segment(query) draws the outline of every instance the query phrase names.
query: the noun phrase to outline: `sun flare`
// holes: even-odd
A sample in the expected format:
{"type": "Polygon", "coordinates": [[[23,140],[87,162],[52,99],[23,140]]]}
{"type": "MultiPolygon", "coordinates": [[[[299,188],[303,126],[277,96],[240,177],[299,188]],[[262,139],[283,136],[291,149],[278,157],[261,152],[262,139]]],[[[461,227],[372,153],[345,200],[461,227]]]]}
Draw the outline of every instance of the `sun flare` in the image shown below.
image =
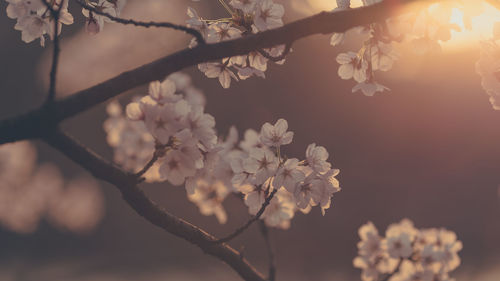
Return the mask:
{"type": "MultiPolygon", "coordinates": [[[[460,9],[454,7],[450,20],[450,24],[454,24],[460,27],[460,31],[452,31],[452,35],[451,40],[442,43],[443,50],[453,52],[477,46],[477,42],[484,39],[491,38],[493,30],[494,23],[500,21],[500,10],[485,2],[473,1],[463,1],[460,9]],[[468,15],[464,15],[463,11],[467,11],[468,15]]],[[[310,0],[306,1],[298,0],[293,3],[294,8],[298,11],[307,14],[315,13],[324,10],[329,11],[336,7],[335,1],[329,0],[310,0]]],[[[361,0],[351,0],[351,8],[363,6],[361,0]]]]}

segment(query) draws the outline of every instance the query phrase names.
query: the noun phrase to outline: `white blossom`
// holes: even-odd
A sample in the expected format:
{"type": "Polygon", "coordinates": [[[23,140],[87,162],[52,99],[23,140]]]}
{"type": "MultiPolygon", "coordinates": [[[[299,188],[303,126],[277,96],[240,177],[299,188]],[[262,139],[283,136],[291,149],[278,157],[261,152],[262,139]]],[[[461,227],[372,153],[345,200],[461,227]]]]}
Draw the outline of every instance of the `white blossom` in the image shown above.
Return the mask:
{"type": "Polygon", "coordinates": [[[254,18],[254,24],[260,31],[264,31],[268,29],[271,29],[282,26],[283,24],[282,18],[284,14],[284,9],[283,5],[274,3],[272,0],[261,0],[257,6],[254,18]]]}
{"type": "Polygon", "coordinates": [[[288,127],[287,121],[283,119],[279,119],[274,125],[269,124],[271,123],[266,123],[262,126],[260,134],[260,139],[263,144],[271,147],[278,147],[282,145],[291,144],[293,137],[293,132],[287,131],[288,127]]]}
{"type": "Polygon", "coordinates": [[[327,171],[331,168],[331,164],[326,161],[328,159],[329,155],[327,151],[324,147],[320,146],[317,146],[314,142],[307,147],[306,152],[306,157],[307,165],[316,172],[318,173],[322,173],[327,171]]]}
{"type": "Polygon", "coordinates": [[[277,157],[273,153],[266,149],[260,148],[256,148],[251,150],[249,154],[249,158],[244,160],[243,165],[245,172],[255,175],[254,184],[257,185],[261,185],[267,180],[274,175],[278,167],[278,161],[277,157]]]}
{"type": "Polygon", "coordinates": [[[283,186],[288,192],[293,192],[297,184],[305,179],[305,174],[298,168],[299,164],[299,160],[295,158],[291,158],[286,160],[284,164],[279,168],[274,179],[272,183],[274,188],[278,189],[283,186]]]}
{"type": "Polygon", "coordinates": [[[199,64],[198,67],[208,78],[218,78],[220,83],[221,84],[223,88],[229,88],[231,83],[231,79],[233,79],[237,81],[238,79],[234,73],[228,68],[228,63],[202,63],[204,64],[199,64]]]}
{"type": "Polygon", "coordinates": [[[237,9],[239,9],[246,13],[252,13],[255,8],[255,6],[262,0],[231,0],[229,3],[231,6],[237,9]]]}
{"type": "Polygon", "coordinates": [[[352,92],[356,92],[360,90],[362,91],[365,96],[373,96],[375,93],[389,90],[390,89],[374,81],[366,81],[364,82],[359,83],[353,87],[352,92]]]}
{"type": "Polygon", "coordinates": [[[338,73],[341,78],[346,80],[350,79],[354,79],[355,81],[360,83],[365,81],[367,77],[367,73],[368,63],[363,59],[359,57],[357,53],[351,52],[346,53],[342,53],[338,55],[336,59],[340,66],[338,70],[338,73]]]}

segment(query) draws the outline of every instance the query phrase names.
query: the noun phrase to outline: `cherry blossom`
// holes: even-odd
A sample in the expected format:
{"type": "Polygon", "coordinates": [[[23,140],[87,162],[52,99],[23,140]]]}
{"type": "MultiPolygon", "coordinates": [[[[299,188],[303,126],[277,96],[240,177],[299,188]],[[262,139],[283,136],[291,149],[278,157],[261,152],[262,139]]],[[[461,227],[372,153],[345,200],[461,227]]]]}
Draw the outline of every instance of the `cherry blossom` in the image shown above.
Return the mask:
{"type": "MultiPolygon", "coordinates": [[[[272,0],[231,0],[228,5],[223,2],[221,2],[226,11],[230,13],[231,19],[225,18],[217,20],[205,20],[199,16],[197,12],[192,7],[188,8],[187,14],[189,18],[186,22],[188,26],[199,30],[208,43],[215,43],[240,37],[245,36],[261,31],[278,27],[283,25],[282,18],[284,14],[284,9],[282,5],[274,3],[272,0]]],[[[219,62],[203,63],[198,65],[199,70],[203,72],[209,78],[218,78],[220,83],[223,88],[229,88],[232,79],[238,81],[238,79],[245,80],[254,76],[264,78],[268,60],[261,52],[266,52],[268,56],[277,57],[281,56],[285,49],[284,45],[251,52],[246,55],[242,55],[223,59],[219,62]]],[[[188,47],[194,47],[197,43],[195,39],[192,39],[188,47]]],[[[284,63],[284,59],[275,63],[279,64],[284,63]]]]}
{"type": "Polygon", "coordinates": [[[269,124],[271,123],[266,123],[262,126],[260,139],[262,143],[267,146],[278,147],[282,145],[291,144],[293,137],[293,132],[287,131],[288,125],[287,121],[283,119],[279,119],[274,125],[269,124]]]}
{"type": "Polygon", "coordinates": [[[353,93],[361,90],[365,96],[373,96],[375,93],[380,92],[387,91],[390,89],[374,81],[366,81],[364,82],[359,83],[353,87],[352,91],[353,93]]]}
{"type": "Polygon", "coordinates": [[[437,280],[451,280],[448,274],[459,266],[460,262],[458,251],[462,250],[462,245],[453,232],[443,229],[416,229],[410,220],[405,219],[400,222],[389,226],[385,237],[381,237],[374,225],[370,222],[360,227],[359,232],[361,240],[358,244],[358,256],[354,260],[354,266],[362,269],[362,280],[369,281],[378,280],[382,275],[387,280],[405,281],[420,280],[432,281],[437,280]]]}
{"type": "Polygon", "coordinates": [[[274,188],[278,188],[283,187],[290,192],[293,192],[297,183],[301,182],[305,179],[305,175],[299,168],[299,160],[295,158],[291,158],[286,160],[284,164],[279,168],[274,179],[272,183],[274,188]]]}
{"type": "MultiPolygon", "coordinates": [[[[21,38],[24,42],[29,43],[39,38],[41,46],[45,46],[45,35],[48,35],[53,40],[55,33],[54,19],[52,14],[42,0],[7,0],[8,4],[7,9],[7,16],[13,19],[17,19],[17,24],[13,27],[17,30],[21,31],[21,38]]],[[[51,1],[51,8],[58,12],[58,33],[60,33],[62,24],[68,25],[73,23],[73,16],[68,11],[68,0],[51,1]]]]}
{"type": "Polygon", "coordinates": [[[250,13],[254,10],[255,6],[262,0],[231,0],[229,3],[231,6],[237,9],[239,9],[246,13],[250,13]]]}
{"type": "MultiPolygon", "coordinates": [[[[105,24],[113,21],[107,17],[103,15],[97,14],[85,8],[82,9],[82,14],[87,18],[85,28],[87,32],[94,35],[102,31],[105,24]]],[[[99,11],[115,17],[119,16],[121,11],[126,3],[126,0],[99,0],[95,1],[89,1],[88,4],[93,7],[99,11]]]]}
{"type": "Polygon", "coordinates": [[[274,3],[272,0],[261,0],[257,6],[254,18],[254,23],[257,28],[261,31],[268,30],[266,29],[271,29],[282,26],[283,24],[282,18],[284,14],[284,9],[283,5],[274,3]]]}
{"type": "Polygon", "coordinates": [[[325,172],[329,170],[331,166],[331,164],[326,161],[328,159],[329,155],[327,151],[324,147],[320,146],[317,146],[314,142],[307,147],[306,152],[306,158],[307,164],[310,168],[316,172],[321,173],[325,172]]]}
{"type": "Polygon", "coordinates": [[[230,66],[228,62],[224,63],[207,63],[201,64],[197,67],[209,78],[218,78],[220,83],[221,84],[223,88],[229,88],[231,83],[231,79],[238,81],[238,79],[234,73],[228,68],[230,66]]]}
{"type": "Polygon", "coordinates": [[[351,52],[346,53],[342,53],[338,55],[336,59],[340,66],[338,70],[338,73],[341,78],[346,80],[353,79],[358,82],[364,82],[366,79],[366,72],[368,68],[368,63],[363,59],[359,57],[357,53],[351,52]]]}
{"type": "Polygon", "coordinates": [[[261,185],[268,179],[274,175],[278,167],[278,160],[274,153],[266,149],[262,148],[256,148],[251,150],[247,159],[243,162],[243,166],[246,172],[255,176],[253,184],[257,185],[261,185]]]}

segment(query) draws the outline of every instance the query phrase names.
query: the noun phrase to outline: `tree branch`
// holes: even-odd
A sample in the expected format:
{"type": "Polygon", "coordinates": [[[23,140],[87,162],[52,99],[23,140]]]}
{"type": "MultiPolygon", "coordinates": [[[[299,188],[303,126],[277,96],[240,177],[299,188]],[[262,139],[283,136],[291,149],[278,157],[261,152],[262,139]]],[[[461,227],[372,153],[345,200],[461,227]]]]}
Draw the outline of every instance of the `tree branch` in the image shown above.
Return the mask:
{"type": "Polygon", "coordinates": [[[133,174],[125,172],[113,164],[105,160],[76,141],[76,140],[57,129],[47,133],[43,138],[44,141],[90,172],[94,176],[113,185],[118,188],[126,202],[141,216],[153,224],[178,237],[182,238],[199,247],[202,251],[223,261],[235,270],[244,280],[253,281],[263,281],[266,279],[247,260],[241,257],[240,253],[226,244],[218,244],[212,243],[216,238],[203,230],[167,212],[150,200],[147,196],[137,185],[137,177],[133,174]]]}
{"type": "Polygon", "coordinates": [[[266,198],[264,202],[259,210],[255,216],[254,216],[250,219],[242,226],[237,229],[232,233],[225,237],[211,242],[214,243],[225,243],[233,239],[242,233],[251,225],[255,222],[259,220],[262,215],[277,191],[277,189],[274,189],[266,198]]]}
{"type": "Polygon", "coordinates": [[[115,77],[89,88],[78,92],[66,98],[54,102],[50,108],[41,108],[7,120],[0,121],[0,144],[39,136],[44,130],[44,126],[53,125],[63,120],[74,116],[128,90],[154,80],[159,80],[172,73],[201,63],[238,55],[243,55],[256,50],[293,42],[301,38],[316,34],[325,34],[335,32],[344,32],[353,27],[378,21],[387,18],[402,4],[420,0],[386,0],[382,2],[366,7],[334,12],[325,12],[287,24],[282,27],[236,39],[213,44],[199,45],[191,49],[185,49],[132,70],[123,73],[115,77]]]}
{"type": "Polygon", "coordinates": [[[53,48],[52,63],[50,73],[50,78],[48,95],[45,104],[50,103],[54,101],[56,93],[56,80],[58,64],[59,56],[60,52],[59,39],[59,26],[60,6],[57,10],[46,0],[42,1],[49,11],[54,21],[54,29],[53,48]]]}
{"type": "Polygon", "coordinates": [[[281,61],[286,58],[291,49],[292,43],[287,43],[281,55],[277,56],[273,56],[263,49],[259,49],[258,52],[264,57],[274,62],[278,62],[281,61]]]}
{"type": "Polygon", "coordinates": [[[151,27],[160,27],[171,28],[171,29],[183,31],[195,37],[199,44],[205,44],[205,41],[201,33],[197,30],[193,28],[188,27],[167,22],[156,22],[152,21],[146,22],[138,21],[131,19],[125,19],[113,16],[98,9],[88,4],[81,0],[75,0],[79,5],[93,13],[103,16],[115,22],[126,25],[131,25],[148,28],[151,27]]]}
{"type": "Polygon", "coordinates": [[[276,269],[274,251],[273,251],[269,235],[269,230],[264,221],[260,221],[259,224],[261,233],[265,241],[268,254],[269,262],[269,266],[268,281],[275,281],[276,275],[276,269]]]}

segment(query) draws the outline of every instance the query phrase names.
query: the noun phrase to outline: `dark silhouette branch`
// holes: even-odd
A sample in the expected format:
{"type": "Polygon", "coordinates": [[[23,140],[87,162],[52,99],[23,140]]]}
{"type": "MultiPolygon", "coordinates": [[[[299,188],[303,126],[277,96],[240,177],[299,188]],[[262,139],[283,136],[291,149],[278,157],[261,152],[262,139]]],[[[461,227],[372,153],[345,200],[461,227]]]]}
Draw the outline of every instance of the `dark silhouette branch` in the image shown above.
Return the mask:
{"type": "Polygon", "coordinates": [[[176,236],[184,239],[197,246],[205,253],[216,257],[226,263],[236,271],[244,280],[253,281],[264,281],[265,279],[246,259],[241,257],[240,253],[225,243],[221,244],[212,243],[216,238],[198,227],[169,213],[151,201],[143,191],[136,184],[137,177],[133,174],[125,172],[113,164],[107,161],[88,149],[66,134],[56,129],[45,133],[43,137],[44,141],[90,172],[94,177],[107,182],[115,186],[121,193],[125,201],[141,216],[153,224],[176,236]]]}
{"type": "Polygon", "coordinates": [[[139,182],[141,182],[145,179],[141,177],[155,164],[158,159],[163,157],[173,145],[174,143],[174,138],[172,137],[168,140],[167,144],[162,144],[157,142],[155,145],[155,150],[152,157],[140,171],[135,174],[138,179],[139,182]]]}
{"type": "Polygon", "coordinates": [[[276,277],[276,272],[275,257],[273,249],[271,243],[269,235],[269,230],[264,221],[260,221],[259,224],[260,230],[263,237],[265,241],[266,247],[268,254],[269,264],[268,281],[275,281],[276,277]]]}
{"type": "Polygon", "coordinates": [[[50,103],[54,101],[56,93],[56,80],[58,64],[59,56],[60,52],[59,37],[59,25],[60,7],[55,10],[51,3],[47,2],[47,0],[42,1],[49,11],[54,21],[54,29],[53,48],[52,63],[50,73],[50,78],[48,95],[45,103],[50,103]]]}
{"type": "Polygon", "coordinates": [[[255,216],[254,216],[249,220],[242,226],[237,229],[232,233],[223,238],[213,241],[211,242],[217,244],[224,243],[228,242],[236,237],[242,233],[251,225],[255,222],[259,220],[262,215],[277,191],[277,189],[274,189],[266,198],[264,202],[259,210],[255,216]]]}
{"type": "Polygon", "coordinates": [[[277,62],[281,61],[286,58],[291,49],[292,43],[287,43],[285,46],[285,48],[280,56],[273,56],[263,49],[259,49],[258,51],[261,55],[269,60],[274,61],[272,62],[277,62]]]}
{"type": "Polygon", "coordinates": [[[191,49],[185,49],[132,70],[123,73],[115,77],[65,98],[55,101],[49,108],[40,108],[10,119],[0,121],[0,144],[30,138],[37,138],[47,125],[52,126],[65,119],[72,117],[128,90],[154,80],[159,80],[172,73],[197,64],[233,56],[242,55],[261,49],[293,42],[301,38],[316,34],[325,34],[335,32],[344,32],[353,27],[379,21],[389,17],[403,4],[415,1],[426,1],[424,0],[386,0],[382,2],[366,7],[334,12],[325,12],[290,23],[278,28],[236,39],[213,44],[199,45],[191,49]]]}
{"type": "Polygon", "coordinates": [[[205,41],[201,33],[196,29],[181,25],[171,23],[167,22],[158,22],[150,21],[148,22],[138,21],[131,19],[125,19],[114,16],[104,12],[88,4],[81,0],[75,0],[79,5],[93,13],[103,16],[115,22],[126,25],[133,25],[139,27],[144,27],[146,28],[153,27],[170,28],[176,30],[182,31],[191,35],[196,38],[197,41],[201,44],[205,44],[205,41]]]}

